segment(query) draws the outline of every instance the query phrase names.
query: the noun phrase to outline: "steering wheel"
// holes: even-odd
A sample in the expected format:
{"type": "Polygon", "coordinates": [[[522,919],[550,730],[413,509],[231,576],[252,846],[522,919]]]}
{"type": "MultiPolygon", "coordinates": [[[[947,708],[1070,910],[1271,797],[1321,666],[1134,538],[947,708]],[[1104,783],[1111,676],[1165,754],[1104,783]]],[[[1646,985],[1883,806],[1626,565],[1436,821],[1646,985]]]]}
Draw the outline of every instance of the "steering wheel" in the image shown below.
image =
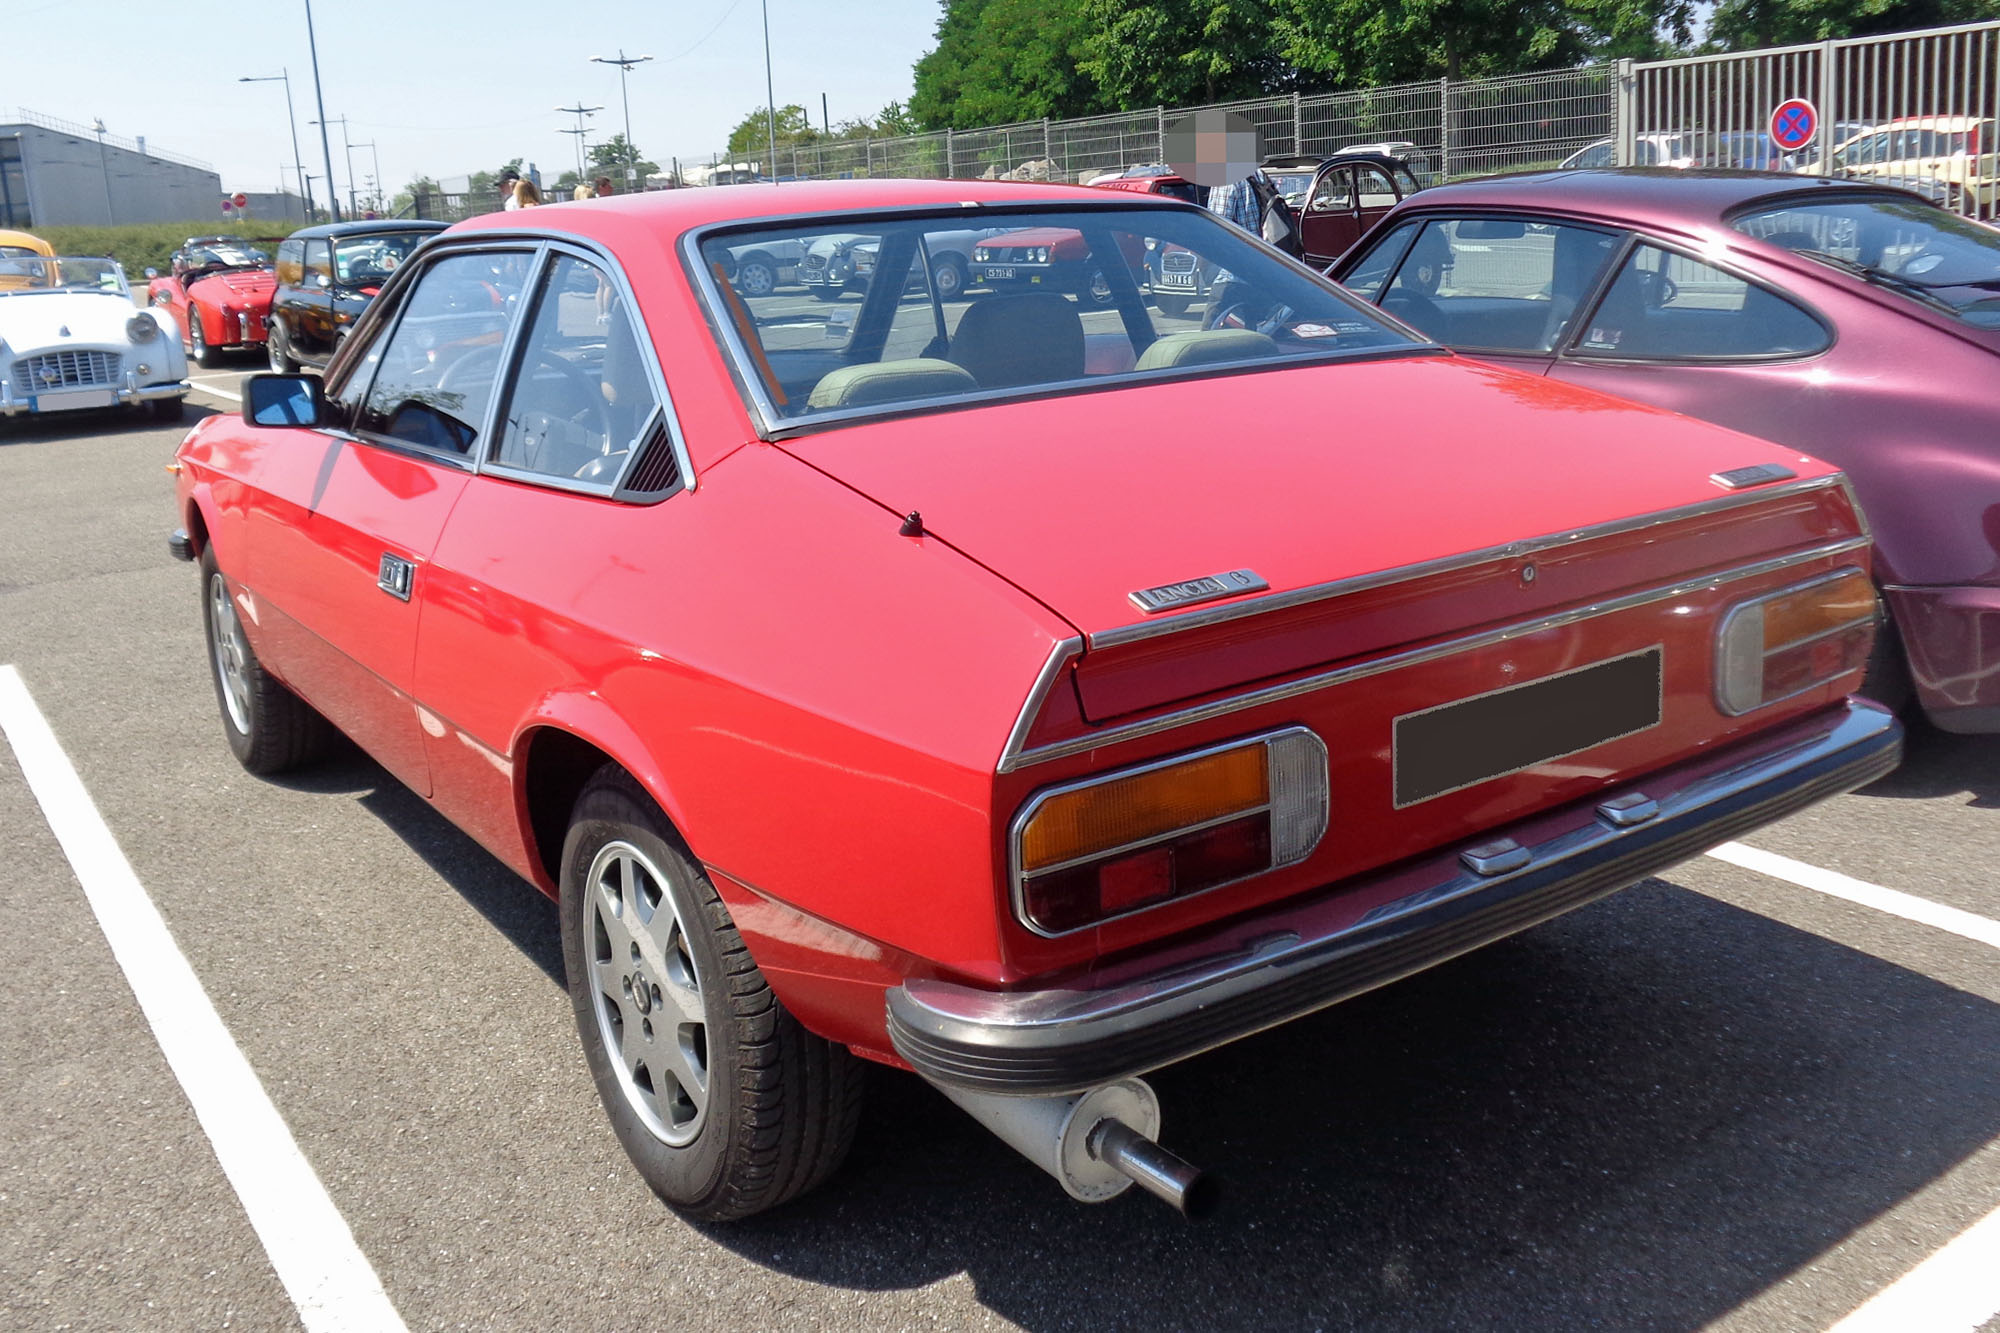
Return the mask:
{"type": "MultiPolygon", "coordinates": [[[[548,422],[560,422],[581,427],[603,440],[609,441],[611,430],[608,408],[598,390],[578,368],[546,347],[535,352],[528,374],[517,378],[517,385],[531,379],[536,372],[545,367],[555,372],[564,382],[564,396],[570,399],[572,409],[567,414],[536,409],[521,413],[521,424],[525,434],[532,418],[538,418],[543,428],[539,437],[546,437],[548,422]]],[[[481,372],[490,377],[499,360],[499,346],[486,346],[470,351],[449,366],[437,382],[436,392],[452,392],[481,372]]]]}
{"type": "Polygon", "coordinates": [[[1677,284],[1663,272],[1656,273],[1644,273],[1642,277],[1644,300],[1649,307],[1657,309],[1671,305],[1677,299],[1679,291],[1677,284]]]}

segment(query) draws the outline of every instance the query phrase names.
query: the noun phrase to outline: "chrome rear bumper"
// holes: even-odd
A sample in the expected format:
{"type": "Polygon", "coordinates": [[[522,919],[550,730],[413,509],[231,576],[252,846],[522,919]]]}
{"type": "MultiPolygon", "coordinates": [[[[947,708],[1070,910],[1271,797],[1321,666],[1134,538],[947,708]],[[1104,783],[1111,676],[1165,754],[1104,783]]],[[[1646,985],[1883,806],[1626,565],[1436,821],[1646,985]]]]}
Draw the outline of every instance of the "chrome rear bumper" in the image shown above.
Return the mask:
{"type": "Polygon", "coordinates": [[[1889,772],[1901,758],[1902,729],[1890,713],[1866,701],[1852,700],[1721,752],[1653,775],[1640,787],[1611,789],[1600,802],[1556,811],[1481,836],[1478,846],[1464,847],[1228,923],[1198,942],[1171,947],[1076,980],[1064,988],[998,992],[919,978],[889,992],[887,1026],[896,1051],[927,1079],[952,1087],[1003,1094],[1042,1095],[1075,1092],[1163,1066],[1306,1014],[1585,905],[1732,838],[1889,772]]]}

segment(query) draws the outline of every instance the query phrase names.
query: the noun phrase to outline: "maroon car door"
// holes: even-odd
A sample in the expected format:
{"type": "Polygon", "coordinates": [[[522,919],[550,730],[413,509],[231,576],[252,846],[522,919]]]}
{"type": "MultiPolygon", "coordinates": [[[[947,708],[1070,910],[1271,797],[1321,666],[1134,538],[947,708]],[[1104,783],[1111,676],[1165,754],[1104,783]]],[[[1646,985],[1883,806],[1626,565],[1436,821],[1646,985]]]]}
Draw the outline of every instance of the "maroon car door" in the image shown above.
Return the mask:
{"type": "Polygon", "coordinates": [[[438,257],[419,274],[392,320],[336,385],[336,413],[352,425],[348,432],[297,432],[327,441],[302,523],[268,533],[261,568],[268,596],[302,632],[282,664],[287,680],[400,780],[426,796],[431,786],[424,751],[425,721],[411,692],[421,583],[443,527],[470,478],[472,452],[485,425],[509,314],[485,281],[492,264],[487,255],[457,254],[438,257]]]}
{"type": "Polygon", "coordinates": [[[1362,229],[1358,212],[1352,167],[1342,165],[1327,165],[1320,168],[1307,195],[1300,222],[1306,262],[1323,267],[1344,253],[1360,236],[1362,229]]]}
{"type": "Polygon", "coordinates": [[[1364,232],[1371,228],[1399,202],[1401,196],[1397,186],[1389,174],[1379,167],[1366,163],[1358,163],[1354,166],[1356,213],[1357,221],[1355,235],[1347,241],[1349,246],[1364,232]]]}

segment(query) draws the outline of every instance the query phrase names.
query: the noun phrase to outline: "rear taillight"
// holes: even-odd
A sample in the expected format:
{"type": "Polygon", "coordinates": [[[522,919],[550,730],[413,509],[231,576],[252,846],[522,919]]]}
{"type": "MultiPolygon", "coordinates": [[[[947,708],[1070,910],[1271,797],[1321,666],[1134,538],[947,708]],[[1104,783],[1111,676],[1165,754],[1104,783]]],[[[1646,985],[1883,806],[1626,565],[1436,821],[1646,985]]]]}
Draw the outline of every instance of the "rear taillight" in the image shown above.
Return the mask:
{"type": "Polygon", "coordinates": [[[1716,703],[1725,714],[1741,715],[1862,669],[1868,659],[1879,614],[1875,591],[1866,573],[1848,569],[1732,607],[1724,616],[1717,636],[1716,703]]]}
{"type": "Polygon", "coordinates": [[[1302,861],[1322,837],[1328,822],[1327,751],[1317,736],[1303,727],[1290,729],[1046,790],[1033,797],[1014,822],[1011,853],[1015,905],[1022,922],[1040,934],[1057,935],[1302,861]]]}

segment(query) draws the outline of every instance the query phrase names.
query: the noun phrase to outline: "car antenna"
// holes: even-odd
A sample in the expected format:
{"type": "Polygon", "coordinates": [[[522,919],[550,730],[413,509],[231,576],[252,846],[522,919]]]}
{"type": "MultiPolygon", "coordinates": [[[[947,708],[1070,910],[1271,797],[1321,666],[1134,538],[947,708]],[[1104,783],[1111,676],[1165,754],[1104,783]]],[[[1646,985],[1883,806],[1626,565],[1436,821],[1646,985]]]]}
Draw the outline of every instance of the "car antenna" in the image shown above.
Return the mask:
{"type": "Polygon", "coordinates": [[[905,537],[921,537],[924,533],[922,516],[920,512],[913,509],[902,521],[898,534],[905,537]]]}

